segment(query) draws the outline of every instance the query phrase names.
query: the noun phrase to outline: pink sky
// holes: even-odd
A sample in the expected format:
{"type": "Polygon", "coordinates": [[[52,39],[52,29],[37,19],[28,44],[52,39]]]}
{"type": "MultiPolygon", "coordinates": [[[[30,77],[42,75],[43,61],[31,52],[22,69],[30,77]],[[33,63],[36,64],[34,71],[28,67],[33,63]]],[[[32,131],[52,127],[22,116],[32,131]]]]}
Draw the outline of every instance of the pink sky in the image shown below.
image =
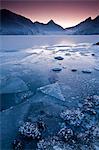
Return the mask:
{"type": "Polygon", "coordinates": [[[79,23],[87,18],[91,16],[93,18],[95,18],[98,14],[99,16],[99,4],[98,0],[75,0],[77,1],[73,0],[45,0],[47,1],[39,0],[26,0],[28,1],[20,0],[14,1],[6,0],[8,1],[3,0],[2,3],[2,8],[5,8],[10,10],[14,12],[22,15],[26,17],[31,19],[34,23],[34,21],[38,21],[41,22],[46,23],[50,20],[52,19],[57,23],[65,28],[66,27],[74,26],[75,25],[79,23]]]}

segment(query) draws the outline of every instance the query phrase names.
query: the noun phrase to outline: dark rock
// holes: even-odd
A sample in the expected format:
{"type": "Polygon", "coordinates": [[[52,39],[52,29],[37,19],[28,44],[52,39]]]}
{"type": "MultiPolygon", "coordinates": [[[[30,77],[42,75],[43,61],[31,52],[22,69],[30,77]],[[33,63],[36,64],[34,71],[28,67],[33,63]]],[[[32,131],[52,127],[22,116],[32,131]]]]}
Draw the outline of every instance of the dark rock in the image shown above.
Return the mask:
{"type": "Polygon", "coordinates": [[[98,42],[94,45],[99,45],[99,42],[98,42]]]}
{"type": "Polygon", "coordinates": [[[77,69],[73,69],[70,71],[75,72],[77,71],[77,69]]]}
{"type": "Polygon", "coordinates": [[[88,74],[92,73],[91,70],[82,70],[82,72],[88,74]]]}
{"type": "Polygon", "coordinates": [[[94,52],[93,54],[90,55],[95,56],[94,52]]]}
{"type": "Polygon", "coordinates": [[[58,72],[62,70],[61,68],[53,68],[52,70],[56,72],[58,72]]]}
{"type": "Polygon", "coordinates": [[[58,60],[63,60],[64,58],[60,56],[55,56],[57,57],[53,57],[58,60]]]}

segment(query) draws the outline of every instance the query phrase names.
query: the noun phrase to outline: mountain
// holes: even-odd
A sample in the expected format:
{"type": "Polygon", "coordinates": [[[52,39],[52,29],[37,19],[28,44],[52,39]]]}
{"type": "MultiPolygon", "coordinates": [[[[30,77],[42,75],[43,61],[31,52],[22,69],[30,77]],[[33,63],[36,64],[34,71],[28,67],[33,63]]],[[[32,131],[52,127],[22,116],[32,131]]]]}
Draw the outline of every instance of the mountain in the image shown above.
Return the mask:
{"type": "Polygon", "coordinates": [[[84,21],[73,27],[67,28],[65,29],[61,27],[61,26],[57,24],[52,20],[51,20],[47,23],[46,24],[37,22],[32,22],[30,19],[26,18],[25,17],[14,13],[8,10],[4,9],[3,9],[1,10],[0,11],[0,22],[1,20],[0,29],[0,34],[3,35],[43,35],[43,34],[47,35],[52,34],[61,35],[65,34],[78,35],[88,35],[99,34],[99,17],[98,15],[95,19],[91,19],[91,17],[88,18],[84,21]]]}
{"type": "Polygon", "coordinates": [[[95,19],[91,19],[91,17],[88,18],[84,21],[73,27],[67,28],[65,29],[66,33],[67,34],[82,35],[92,35],[99,34],[99,17],[98,15],[95,19]]]}
{"type": "Polygon", "coordinates": [[[38,32],[37,28],[34,23],[30,20],[20,15],[18,15],[8,10],[4,9],[3,9],[1,10],[0,11],[0,18],[1,22],[0,29],[0,34],[7,35],[29,35],[38,34],[38,32]]]}
{"type": "Polygon", "coordinates": [[[64,30],[65,31],[61,26],[56,24],[53,20],[50,20],[47,24],[36,22],[34,23],[38,29],[39,33],[46,34],[55,34],[53,33],[58,34],[64,34],[64,30]]]}
{"type": "Polygon", "coordinates": [[[0,34],[3,35],[28,35],[43,34],[62,34],[60,33],[64,31],[64,29],[63,28],[55,23],[53,22],[55,21],[51,20],[46,24],[41,23],[37,22],[33,23],[31,20],[20,15],[14,13],[8,10],[4,9],[1,10],[0,11],[0,18],[1,22],[0,29],[0,34]]]}

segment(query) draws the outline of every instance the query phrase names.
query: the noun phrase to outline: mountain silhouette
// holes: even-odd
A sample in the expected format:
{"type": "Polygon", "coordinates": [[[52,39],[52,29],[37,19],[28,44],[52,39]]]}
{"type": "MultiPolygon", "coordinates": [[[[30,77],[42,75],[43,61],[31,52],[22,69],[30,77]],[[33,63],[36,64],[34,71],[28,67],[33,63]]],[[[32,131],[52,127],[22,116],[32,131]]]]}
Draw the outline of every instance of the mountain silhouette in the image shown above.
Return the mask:
{"type": "Polygon", "coordinates": [[[91,33],[91,35],[95,34],[99,34],[99,17],[98,15],[95,19],[91,19],[91,17],[88,18],[84,21],[73,27],[68,28],[65,30],[69,33],[67,34],[75,34],[86,35],[90,35],[91,33]]]}
{"type": "Polygon", "coordinates": [[[38,35],[42,34],[40,35],[46,34],[44,35],[55,34],[76,34],[80,35],[84,34],[86,35],[95,34],[99,34],[99,17],[98,15],[95,19],[91,19],[91,17],[88,18],[84,21],[73,27],[67,28],[65,29],[61,27],[61,26],[57,24],[52,20],[51,20],[47,23],[46,24],[38,22],[33,22],[29,19],[25,17],[12,12],[6,9],[1,9],[0,12],[1,25],[0,26],[0,34],[3,35],[38,35]]]}

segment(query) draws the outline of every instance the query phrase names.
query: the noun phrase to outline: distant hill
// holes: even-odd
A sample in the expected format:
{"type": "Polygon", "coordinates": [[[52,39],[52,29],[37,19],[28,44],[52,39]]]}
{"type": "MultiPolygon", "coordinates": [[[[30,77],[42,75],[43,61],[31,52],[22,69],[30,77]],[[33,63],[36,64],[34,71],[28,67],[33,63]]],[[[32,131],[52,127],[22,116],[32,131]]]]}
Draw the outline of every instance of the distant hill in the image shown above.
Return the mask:
{"type": "Polygon", "coordinates": [[[67,28],[65,29],[61,27],[61,26],[57,24],[52,20],[45,24],[44,23],[34,22],[34,23],[29,19],[25,17],[14,13],[8,10],[4,9],[3,9],[1,10],[0,11],[0,18],[1,22],[0,27],[0,34],[3,35],[41,35],[46,34],[44,35],[55,34],[74,34],[78,35],[87,34],[87,35],[94,34],[99,34],[99,16],[92,20],[91,17],[90,17],[84,21],[77,25],[73,27],[67,28]]]}
{"type": "Polygon", "coordinates": [[[91,35],[95,34],[99,34],[99,17],[98,15],[95,19],[91,19],[91,17],[87,18],[86,20],[75,26],[74,27],[66,28],[66,33],[69,34],[75,34],[86,35],[90,35],[91,33],[91,35]]]}

